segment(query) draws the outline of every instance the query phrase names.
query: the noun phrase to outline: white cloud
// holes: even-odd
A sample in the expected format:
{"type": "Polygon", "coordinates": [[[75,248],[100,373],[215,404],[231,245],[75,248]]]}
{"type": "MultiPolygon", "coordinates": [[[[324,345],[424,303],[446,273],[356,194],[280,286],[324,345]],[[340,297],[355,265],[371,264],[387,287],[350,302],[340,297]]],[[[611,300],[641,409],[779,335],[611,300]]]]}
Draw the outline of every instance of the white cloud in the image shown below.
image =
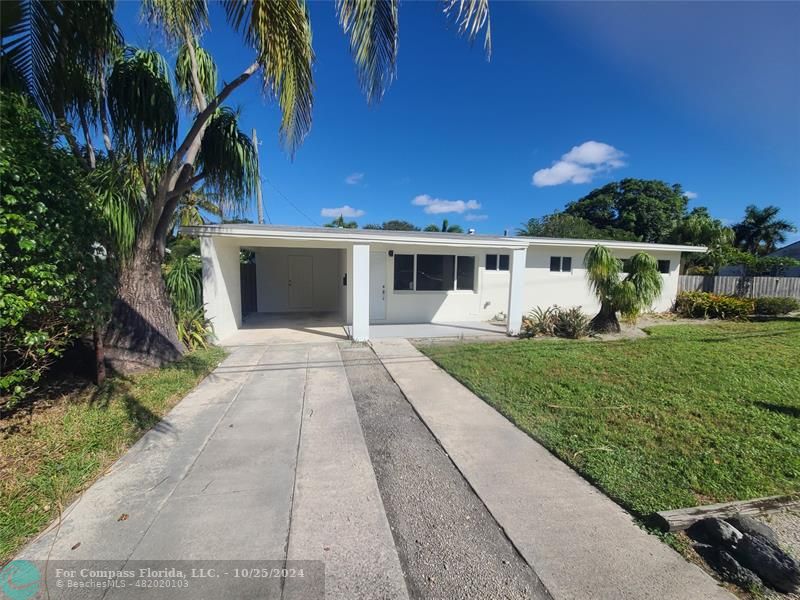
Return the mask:
{"type": "Polygon", "coordinates": [[[475,200],[449,200],[434,198],[426,194],[415,196],[412,201],[412,205],[424,207],[424,212],[428,214],[461,213],[470,210],[476,210],[481,208],[481,204],[475,200]]]}
{"type": "Polygon", "coordinates": [[[330,208],[323,208],[320,213],[322,217],[336,218],[340,216],[348,218],[353,218],[360,217],[367,213],[363,210],[354,208],[348,205],[343,205],[345,206],[330,208]]]}
{"type": "Polygon", "coordinates": [[[485,221],[490,217],[486,214],[481,214],[471,213],[464,216],[464,221],[485,221]]]}
{"type": "Polygon", "coordinates": [[[683,195],[688,199],[691,200],[696,199],[699,195],[698,193],[691,191],[685,191],[683,195]]]}
{"type": "Polygon", "coordinates": [[[366,174],[362,172],[355,172],[345,177],[345,183],[349,185],[356,185],[362,182],[366,174]]]}
{"type": "Polygon", "coordinates": [[[535,172],[532,179],[532,184],[537,187],[544,187],[568,183],[580,184],[590,182],[596,174],[625,166],[623,159],[625,154],[612,146],[601,142],[589,141],[574,147],[568,152],[563,155],[560,160],[554,162],[551,167],[541,169],[535,172]]]}

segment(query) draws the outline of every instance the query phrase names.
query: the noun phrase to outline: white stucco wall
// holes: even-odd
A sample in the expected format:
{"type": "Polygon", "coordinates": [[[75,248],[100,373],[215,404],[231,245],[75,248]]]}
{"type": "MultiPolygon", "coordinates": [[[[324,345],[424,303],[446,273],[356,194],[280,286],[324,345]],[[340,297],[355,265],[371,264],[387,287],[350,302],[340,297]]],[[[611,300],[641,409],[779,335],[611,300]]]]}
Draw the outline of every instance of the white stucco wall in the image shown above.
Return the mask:
{"type": "Polygon", "coordinates": [[[258,312],[292,312],[296,310],[329,311],[340,311],[343,294],[340,273],[341,267],[340,250],[308,248],[255,248],[258,308],[258,312]],[[290,256],[303,256],[310,257],[312,264],[312,299],[311,308],[295,309],[289,305],[288,267],[290,256]]]}
{"type": "Polygon", "coordinates": [[[241,305],[240,264],[239,245],[236,240],[221,238],[202,237],[201,242],[201,249],[203,280],[203,297],[206,316],[211,322],[215,336],[219,341],[237,331],[242,322],[241,305]]]}
{"type": "MultiPolygon", "coordinates": [[[[445,322],[460,321],[482,321],[490,319],[499,313],[506,313],[508,309],[509,286],[510,278],[509,271],[485,270],[486,254],[505,254],[510,258],[512,251],[508,249],[446,248],[425,247],[420,245],[396,247],[373,246],[371,251],[384,253],[387,257],[386,280],[386,320],[381,322],[393,323],[445,322]],[[397,254],[429,254],[471,256],[475,258],[475,290],[429,291],[394,291],[394,258],[387,255],[390,248],[397,254]]],[[[372,285],[380,285],[380,282],[372,282],[372,285]]]]}
{"type": "MultiPolygon", "coordinates": [[[[528,249],[526,263],[525,300],[526,312],[537,306],[545,307],[555,305],[566,307],[581,306],[584,312],[591,314],[599,310],[599,304],[589,288],[583,263],[585,248],[534,246],[528,249]],[[550,256],[572,257],[572,273],[550,271],[550,256]]],[[[670,309],[677,293],[680,262],[680,252],[652,252],[648,252],[658,260],[670,260],[670,273],[663,275],[664,283],[661,296],[654,304],[653,309],[660,312],[670,309]]],[[[620,258],[627,258],[633,255],[635,251],[615,251],[614,255],[620,258]]]]}

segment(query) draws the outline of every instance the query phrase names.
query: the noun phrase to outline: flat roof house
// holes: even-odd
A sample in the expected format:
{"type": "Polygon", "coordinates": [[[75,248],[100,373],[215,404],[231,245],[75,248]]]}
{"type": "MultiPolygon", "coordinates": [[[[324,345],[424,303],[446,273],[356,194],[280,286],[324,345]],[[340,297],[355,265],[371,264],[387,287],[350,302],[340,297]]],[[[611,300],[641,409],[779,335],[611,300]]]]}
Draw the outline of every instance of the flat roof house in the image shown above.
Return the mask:
{"type": "Polygon", "coordinates": [[[211,320],[217,339],[223,343],[242,327],[244,302],[246,312],[295,314],[324,313],[334,316],[342,325],[348,325],[351,338],[361,342],[370,338],[370,324],[474,322],[488,321],[500,313],[507,315],[507,333],[518,334],[523,315],[536,306],[580,306],[589,314],[600,308],[586,281],[583,259],[586,250],[600,242],[622,259],[644,250],[656,258],[664,278],[663,292],[652,308],[668,311],[677,293],[681,252],[704,252],[706,248],[630,242],[349,229],[284,227],[246,224],[224,224],[181,228],[183,233],[200,237],[203,266],[203,291],[207,317],[211,320]],[[242,277],[240,250],[253,251],[255,276],[242,277]]]}

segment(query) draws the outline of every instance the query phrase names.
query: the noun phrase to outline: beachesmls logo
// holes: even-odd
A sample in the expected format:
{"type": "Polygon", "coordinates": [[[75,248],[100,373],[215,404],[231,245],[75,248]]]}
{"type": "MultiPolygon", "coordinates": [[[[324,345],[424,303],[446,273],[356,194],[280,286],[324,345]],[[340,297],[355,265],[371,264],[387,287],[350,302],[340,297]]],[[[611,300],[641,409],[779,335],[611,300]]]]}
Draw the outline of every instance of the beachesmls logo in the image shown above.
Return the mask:
{"type": "Polygon", "coordinates": [[[12,561],[0,570],[0,589],[2,592],[1,596],[10,600],[27,600],[33,597],[39,591],[41,575],[36,565],[29,561],[23,560],[12,561]]]}

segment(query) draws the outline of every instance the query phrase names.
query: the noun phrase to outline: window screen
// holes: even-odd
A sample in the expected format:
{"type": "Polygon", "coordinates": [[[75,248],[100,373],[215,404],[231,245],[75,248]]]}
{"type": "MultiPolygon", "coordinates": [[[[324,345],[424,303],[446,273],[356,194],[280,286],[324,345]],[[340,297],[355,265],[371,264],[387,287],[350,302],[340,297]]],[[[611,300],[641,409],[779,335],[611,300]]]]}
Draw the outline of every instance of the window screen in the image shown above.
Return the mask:
{"type": "Polygon", "coordinates": [[[474,290],[474,280],[475,258],[471,256],[459,256],[457,259],[457,277],[456,288],[459,290],[474,290]]]}
{"type": "Polygon", "coordinates": [[[455,256],[451,255],[431,255],[417,254],[416,289],[419,291],[438,291],[453,290],[455,281],[455,256]]]}
{"type": "Polygon", "coordinates": [[[499,270],[502,271],[508,271],[509,269],[509,255],[499,255],[499,270]]]}
{"type": "Polygon", "coordinates": [[[658,260],[658,269],[660,273],[664,274],[668,274],[670,271],[670,261],[668,260],[658,260]]]}
{"type": "Polygon", "coordinates": [[[413,290],[414,255],[395,254],[394,261],[394,290],[413,290]]]}
{"type": "Polygon", "coordinates": [[[497,270],[498,259],[498,255],[494,254],[487,254],[486,259],[485,268],[488,270],[497,270]]]}
{"type": "Polygon", "coordinates": [[[562,257],[561,270],[564,272],[571,272],[572,268],[571,266],[572,262],[572,258],[570,257],[562,257]]]}
{"type": "Polygon", "coordinates": [[[551,257],[550,260],[550,271],[553,272],[559,272],[561,269],[561,257],[551,257]]]}

